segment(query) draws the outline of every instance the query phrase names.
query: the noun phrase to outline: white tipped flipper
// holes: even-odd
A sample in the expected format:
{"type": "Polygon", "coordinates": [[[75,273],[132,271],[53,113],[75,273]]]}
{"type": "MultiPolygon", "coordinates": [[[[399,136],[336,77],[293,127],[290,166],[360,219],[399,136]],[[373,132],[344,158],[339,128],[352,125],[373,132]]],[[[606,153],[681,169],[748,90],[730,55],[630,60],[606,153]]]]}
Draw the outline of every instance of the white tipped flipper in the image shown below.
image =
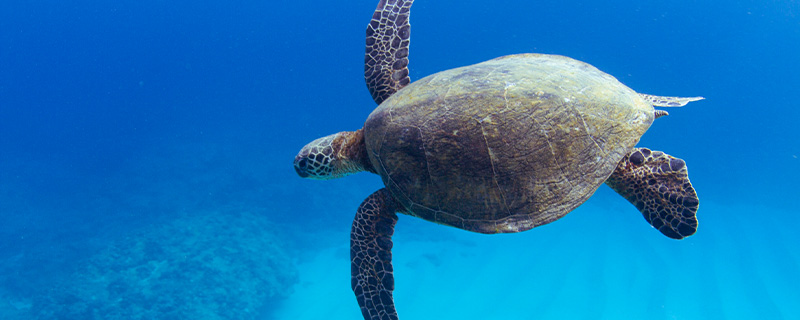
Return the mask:
{"type": "Polygon", "coordinates": [[[650,103],[656,107],[680,107],[684,106],[689,103],[694,101],[703,100],[705,97],[671,97],[659,96],[644,94],[638,94],[646,101],[650,103]]]}

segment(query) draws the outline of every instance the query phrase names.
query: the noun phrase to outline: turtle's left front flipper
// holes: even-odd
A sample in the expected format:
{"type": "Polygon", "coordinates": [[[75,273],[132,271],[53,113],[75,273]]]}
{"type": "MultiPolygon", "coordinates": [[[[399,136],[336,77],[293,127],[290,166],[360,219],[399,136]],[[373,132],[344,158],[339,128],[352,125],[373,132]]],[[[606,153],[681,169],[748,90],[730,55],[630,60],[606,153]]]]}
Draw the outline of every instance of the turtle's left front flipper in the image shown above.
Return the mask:
{"type": "Polygon", "coordinates": [[[365,320],[398,320],[393,300],[392,293],[394,286],[392,259],[392,236],[397,218],[396,214],[398,206],[388,190],[383,188],[370,195],[360,206],[353,222],[351,233],[351,285],[357,299],[365,320]]]}
{"type": "Polygon", "coordinates": [[[696,193],[688,177],[688,172],[684,161],[659,151],[652,151],[646,148],[635,148],[621,160],[614,172],[606,181],[609,186],[639,209],[649,223],[665,235],[674,239],[682,239],[695,233],[698,225],[696,217],[699,201],[696,193]]]}

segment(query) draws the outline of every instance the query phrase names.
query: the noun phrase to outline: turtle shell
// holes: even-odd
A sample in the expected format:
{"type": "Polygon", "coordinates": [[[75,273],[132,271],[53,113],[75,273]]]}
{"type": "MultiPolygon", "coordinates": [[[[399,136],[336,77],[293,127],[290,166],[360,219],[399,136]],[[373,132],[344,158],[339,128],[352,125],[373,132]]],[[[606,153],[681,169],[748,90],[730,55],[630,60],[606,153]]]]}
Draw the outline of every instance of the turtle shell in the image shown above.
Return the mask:
{"type": "Polygon", "coordinates": [[[524,54],[502,57],[473,65],[440,72],[415,82],[398,91],[372,112],[365,124],[365,140],[370,162],[394,197],[404,206],[406,213],[439,223],[482,233],[519,232],[556,220],[586,201],[611,174],[619,162],[635,145],[654,120],[654,109],[635,92],[612,77],[590,65],[567,57],[551,55],[524,54]]]}

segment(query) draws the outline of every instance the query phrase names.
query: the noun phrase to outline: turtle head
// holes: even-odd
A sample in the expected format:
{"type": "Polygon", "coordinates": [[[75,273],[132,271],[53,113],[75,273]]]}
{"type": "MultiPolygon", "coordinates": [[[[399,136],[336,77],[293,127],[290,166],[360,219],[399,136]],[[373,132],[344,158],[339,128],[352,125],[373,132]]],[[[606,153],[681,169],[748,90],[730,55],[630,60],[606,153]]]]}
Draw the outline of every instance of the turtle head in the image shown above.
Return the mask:
{"type": "Polygon", "coordinates": [[[329,180],[366,170],[373,171],[368,159],[364,142],[363,129],[352,132],[341,132],[317,139],[303,147],[294,160],[294,168],[300,177],[321,180],[329,180]]]}

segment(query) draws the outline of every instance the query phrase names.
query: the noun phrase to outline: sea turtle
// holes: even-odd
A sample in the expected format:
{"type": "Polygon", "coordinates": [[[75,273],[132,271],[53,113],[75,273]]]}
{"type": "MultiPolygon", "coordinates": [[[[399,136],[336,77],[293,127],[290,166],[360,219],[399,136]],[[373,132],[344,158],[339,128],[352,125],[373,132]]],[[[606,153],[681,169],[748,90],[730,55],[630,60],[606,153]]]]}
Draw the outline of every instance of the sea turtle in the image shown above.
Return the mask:
{"type": "Polygon", "coordinates": [[[379,174],[386,186],[368,197],[358,208],[351,230],[351,267],[352,287],[365,319],[397,319],[392,294],[394,283],[391,260],[392,236],[398,212],[466,230],[488,234],[520,232],[557,220],[587,200],[604,182],[637,207],[651,225],[670,238],[681,239],[696,233],[698,198],[688,178],[685,161],[660,152],[634,146],[656,118],[667,114],[653,106],[680,106],[703,98],[663,97],[639,94],[590,65],[564,56],[536,54],[511,55],[472,65],[441,72],[411,83],[408,75],[409,13],[413,0],[381,0],[367,28],[365,70],[366,85],[378,107],[370,114],[363,128],[353,132],[341,132],[315,140],[304,147],[294,159],[294,168],[302,178],[331,179],[362,171],[379,174]]]}

